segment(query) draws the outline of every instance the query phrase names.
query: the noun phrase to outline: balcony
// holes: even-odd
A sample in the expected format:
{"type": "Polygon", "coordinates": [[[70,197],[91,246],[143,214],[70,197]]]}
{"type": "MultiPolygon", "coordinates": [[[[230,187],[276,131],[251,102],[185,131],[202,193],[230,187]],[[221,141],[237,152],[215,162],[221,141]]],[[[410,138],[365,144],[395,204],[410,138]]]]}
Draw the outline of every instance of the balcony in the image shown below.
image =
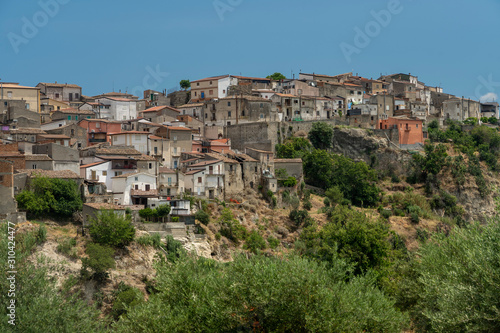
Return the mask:
{"type": "Polygon", "coordinates": [[[130,163],[130,162],[126,164],[124,163],[122,163],[116,162],[112,164],[112,169],[120,169],[133,170],[137,169],[137,164],[135,163],[130,163]]]}

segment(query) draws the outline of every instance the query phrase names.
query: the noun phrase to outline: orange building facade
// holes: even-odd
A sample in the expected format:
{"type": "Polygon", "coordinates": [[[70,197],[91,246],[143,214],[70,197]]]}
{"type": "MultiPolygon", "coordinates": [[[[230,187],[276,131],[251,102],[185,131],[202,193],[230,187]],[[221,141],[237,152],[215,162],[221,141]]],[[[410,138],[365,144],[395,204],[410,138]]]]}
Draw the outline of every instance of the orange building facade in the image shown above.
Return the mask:
{"type": "Polygon", "coordinates": [[[399,144],[406,145],[411,145],[419,143],[424,143],[423,126],[423,121],[417,118],[409,118],[405,116],[401,116],[399,117],[389,117],[388,119],[379,121],[379,129],[398,129],[399,135],[399,144]]]}

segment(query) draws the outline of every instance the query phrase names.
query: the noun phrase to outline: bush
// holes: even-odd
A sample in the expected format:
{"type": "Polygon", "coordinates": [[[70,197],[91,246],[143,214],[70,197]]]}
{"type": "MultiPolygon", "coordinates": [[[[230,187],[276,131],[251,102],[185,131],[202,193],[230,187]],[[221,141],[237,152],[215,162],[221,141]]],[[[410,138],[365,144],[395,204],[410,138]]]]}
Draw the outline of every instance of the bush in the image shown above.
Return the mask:
{"type": "Polygon", "coordinates": [[[324,122],[317,122],[312,125],[310,132],[309,130],[308,138],[316,149],[327,149],[331,147],[334,133],[333,127],[329,124],[324,122]]]}
{"type": "Polygon", "coordinates": [[[388,219],[392,216],[392,211],[390,210],[385,210],[385,209],[381,211],[380,214],[383,218],[388,219]]]}
{"type": "Polygon", "coordinates": [[[160,218],[165,217],[169,214],[171,210],[171,206],[166,204],[162,205],[161,205],[155,209],[154,216],[160,218]]]}
{"type": "Polygon", "coordinates": [[[45,225],[41,224],[38,229],[37,235],[36,238],[38,244],[41,244],[45,242],[47,238],[47,230],[45,225]]]}
{"type": "Polygon", "coordinates": [[[185,251],[183,247],[181,242],[176,240],[170,235],[166,236],[165,250],[167,253],[167,259],[171,262],[175,262],[183,255],[185,251]]]}
{"type": "Polygon", "coordinates": [[[116,297],[114,301],[111,313],[116,320],[118,320],[120,316],[127,313],[128,309],[139,304],[143,301],[143,296],[140,290],[129,286],[126,290],[120,292],[116,297]]]}
{"type": "Polygon", "coordinates": [[[161,237],[159,233],[155,233],[151,235],[144,235],[136,239],[136,242],[141,245],[146,246],[151,246],[157,248],[161,247],[161,237]]]}
{"type": "Polygon", "coordinates": [[[44,177],[35,176],[31,181],[28,189],[24,190],[16,196],[19,208],[27,212],[28,217],[32,217],[50,216],[67,218],[72,216],[74,212],[81,210],[83,204],[77,183],[73,180],[55,179],[51,179],[44,177]]]}
{"type": "Polygon", "coordinates": [[[176,223],[180,221],[180,217],[176,216],[175,216],[173,217],[172,218],[172,222],[176,223]]]}
{"type": "Polygon", "coordinates": [[[146,302],[129,310],[114,327],[117,332],[140,332],[147,326],[151,331],[176,332],[385,332],[392,333],[404,331],[408,322],[407,317],[396,309],[393,302],[373,285],[373,279],[366,277],[352,278],[348,273],[348,268],[342,260],[333,261],[330,269],[321,264],[296,256],[269,258],[262,256],[236,256],[233,262],[221,263],[203,258],[188,258],[173,265],[160,263],[157,270],[158,292],[146,302]]]}
{"type": "Polygon", "coordinates": [[[77,258],[76,251],[73,250],[76,245],[76,239],[74,238],[64,238],[58,242],[57,251],[60,253],[65,254],[73,258],[77,258]]]}
{"type": "Polygon", "coordinates": [[[246,237],[247,231],[244,226],[242,226],[238,220],[234,218],[234,216],[232,212],[229,208],[225,208],[222,212],[221,216],[218,221],[220,225],[220,234],[225,237],[232,241],[236,244],[239,244],[242,239],[243,241],[246,237]]]}
{"type": "Polygon", "coordinates": [[[291,176],[289,176],[286,180],[282,181],[280,181],[284,187],[293,187],[297,185],[297,179],[295,177],[291,176]]]}
{"type": "Polygon", "coordinates": [[[114,254],[114,250],[110,247],[106,246],[102,246],[98,244],[92,243],[88,243],[85,252],[88,256],[81,259],[82,261],[82,266],[81,273],[83,277],[88,278],[92,278],[96,280],[101,281],[105,280],[108,276],[107,270],[115,267],[114,254]],[[88,269],[91,269],[90,273],[88,269]]]}
{"type": "Polygon", "coordinates": [[[102,210],[98,213],[97,218],[90,218],[90,225],[89,229],[90,235],[95,242],[104,245],[115,247],[123,247],[129,244],[134,239],[135,233],[135,229],[132,224],[130,215],[123,217],[118,215],[113,211],[102,210]]]}
{"type": "Polygon", "coordinates": [[[323,202],[325,206],[326,207],[330,207],[331,203],[330,199],[327,197],[323,200],[323,202]]]}
{"type": "Polygon", "coordinates": [[[244,248],[250,251],[255,254],[261,253],[260,252],[260,251],[265,249],[266,247],[266,242],[262,236],[255,230],[251,231],[253,232],[250,232],[245,242],[244,248]]]}
{"type": "Polygon", "coordinates": [[[280,244],[280,241],[276,238],[272,236],[269,236],[267,240],[268,243],[270,248],[272,249],[276,249],[280,244]]]}
{"type": "Polygon", "coordinates": [[[298,226],[302,225],[308,220],[309,216],[308,212],[305,210],[297,210],[295,209],[290,212],[289,217],[296,226],[298,226]]]}
{"type": "Polygon", "coordinates": [[[419,251],[419,260],[415,262],[415,266],[412,272],[417,285],[409,292],[413,295],[417,295],[415,310],[416,317],[415,322],[420,330],[439,332],[500,332],[500,316],[498,312],[498,296],[500,292],[499,278],[500,274],[500,262],[498,258],[498,239],[500,239],[500,223],[496,220],[485,226],[474,224],[466,228],[454,228],[448,236],[442,233],[435,234],[426,244],[422,245],[419,251]]]}
{"type": "Polygon", "coordinates": [[[208,225],[210,221],[210,215],[206,212],[203,210],[198,210],[195,214],[195,219],[199,221],[201,223],[205,225],[208,225]]]}
{"type": "Polygon", "coordinates": [[[305,200],[307,201],[304,201],[303,206],[304,209],[308,211],[312,209],[312,204],[309,200],[305,200]]]}
{"type": "Polygon", "coordinates": [[[151,208],[147,207],[139,211],[139,216],[142,218],[146,219],[152,217],[154,217],[155,213],[154,212],[151,208]]]}
{"type": "Polygon", "coordinates": [[[410,214],[410,218],[412,223],[417,224],[419,223],[420,219],[418,214],[414,212],[410,214]]]}

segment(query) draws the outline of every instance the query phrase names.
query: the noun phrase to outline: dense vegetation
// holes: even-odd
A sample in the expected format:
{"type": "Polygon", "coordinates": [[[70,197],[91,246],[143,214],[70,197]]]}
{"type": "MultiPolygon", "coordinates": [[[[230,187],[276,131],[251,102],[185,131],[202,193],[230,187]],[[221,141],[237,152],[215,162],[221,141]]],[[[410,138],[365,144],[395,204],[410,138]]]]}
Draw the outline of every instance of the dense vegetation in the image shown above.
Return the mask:
{"type": "MultiPolygon", "coordinates": [[[[277,239],[278,226],[271,232],[264,217],[249,231],[225,202],[217,202],[218,215],[212,217],[207,202],[200,201],[196,218],[224,246],[230,244],[244,253],[234,255],[234,261],[225,263],[197,257],[186,252],[180,243],[170,236],[163,242],[158,235],[146,235],[135,239],[135,230],[128,215],[122,216],[104,211],[91,222],[90,233],[92,240],[86,243],[81,276],[68,278],[62,289],[58,291],[41,259],[37,268],[25,258],[47,238],[44,226],[17,236],[17,326],[13,328],[4,321],[0,323],[0,331],[37,332],[66,331],[99,332],[104,331],[137,332],[401,332],[408,329],[418,332],[500,332],[499,298],[500,288],[500,218],[493,218],[484,225],[463,221],[464,211],[456,197],[443,189],[442,178],[445,173],[452,176],[458,192],[467,183],[467,174],[474,178],[482,196],[493,190],[487,185],[483,173],[485,163],[492,172],[498,171],[497,160],[500,148],[500,136],[496,129],[480,126],[472,118],[468,132],[459,124],[451,121],[444,131],[435,122],[429,125],[429,139],[422,154],[414,154],[405,178],[409,183],[425,185],[425,192],[409,186],[399,192],[383,193],[378,186],[387,174],[372,169],[369,165],[332,153],[321,135],[328,134],[329,128],[316,125],[310,139],[290,138],[276,148],[280,158],[302,158],[307,183],[325,190],[322,209],[313,209],[311,192],[295,182],[280,193],[288,218],[287,233],[297,232],[296,243],[277,239]],[[135,240],[139,245],[158,248],[155,279],[144,281],[148,297],[147,302],[139,289],[121,283],[112,294],[108,313],[102,318],[94,307],[87,305],[78,289],[71,289],[77,282],[103,284],[108,278],[108,271],[115,266],[114,255],[135,240]],[[417,230],[418,250],[407,250],[404,237],[389,229],[392,216],[403,218],[417,230]],[[439,222],[434,233],[421,226],[424,220],[435,219],[439,222]],[[318,224],[312,214],[325,214],[326,220],[318,224]]],[[[36,204],[33,194],[61,196],[50,180],[38,180],[22,197],[31,205],[36,204]]],[[[74,239],[65,238],[59,242],[58,252],[73,256],[74,239]]],[[[8,239],[0,237],[0,265],[7,266],[8,239]]],[[[1,314],[6,317],[9,299],[6,292],[0,296],[1,314]]],[[[151,216],[165,216],[171,207],[159,207],[151,216]]],[[[272,193],[262,193],[276,210],[276,196],[272,193]]],[[[275,170],[285,187],[289,176],[282,170],[275,170]]],[[[8,282],[4,277],[0,282],[1,290],[9,290],[8,282]]],[[[3,223],[0,230],[6,236],[7,231],[3,223]]]]}
{"type": "Polygon", "coordinates": [[[58,218],[66,218],[71,217],[74,212],[82,209],[82,202],[78,186],[76,182],[72,180],[59,179],[55,179],[44,177],[36,177],[30,181],[29,187],[15,197],[18,203],[19,209],[26,211],[29,218],[34,218],[50,216],[58,218]]]}

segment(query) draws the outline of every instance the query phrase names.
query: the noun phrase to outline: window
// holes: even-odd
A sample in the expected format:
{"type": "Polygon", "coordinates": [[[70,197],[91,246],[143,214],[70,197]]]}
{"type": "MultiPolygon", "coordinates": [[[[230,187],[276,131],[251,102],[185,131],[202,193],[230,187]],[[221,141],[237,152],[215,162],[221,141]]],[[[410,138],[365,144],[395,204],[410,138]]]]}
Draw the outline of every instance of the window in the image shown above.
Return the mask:
{"type": "Polygon", "coordinates": [[[208,114],[206,112],[205,114],[205,118],[208,118],[208,114]]]}
{"type": "Polygon", "coordinates": [[[56,93],[55,96],[55,98],[60,98],[60,94],[58,93],[56,93]]]}
{"type": "Polygon", "coordinates": [[[198,177],[198,183],[202,183],[202,177],[198,177]]]}
{"type": "Polygon", "coordinates": [[[213,95],[213,90],[209,90],[209,95],[213,95]]]}
{"type": "Polygon", "coordinates": [[[197,82],[197,86],[199,86],[199,82],[197,82]]]}
{"type": "Polygon", "coordinates": [[[212,81],[210,81],[209,84],[212,85],[212,81]]]}
{"type": "Polygon", "coordinates": [[[169,176],[167,180],[169,185],[171,185],[172,181],[172,178],[170,177],[169,176]]]}
{"type": "Polygon", "coordinates": [[[107,171],[102,171],[102,175],[105,176],[107,176],[107,171]]]}
{"type": "Polygon", "coordinates": [[[115,173],[115,177],[118,176],[122,175],[122,172],[120,171],[116,171],[115,173]]]}
{"type": "Polygon", "coordinates": [[[303,100],[302,103],[303,107],[305,104],[305,102],[303,100]]]}
{"type": "Polygon", "coordinates": [[[12,91],[8,91],[7,94],[7,96],[9,99],[12,98],[12,91]]]}
{"type": "Polygon", "coordinates": [[[228,117],[231,117],[231,111],[228,111],[228,117]]]}
{"type": "Polygon", "coordinates": [[[418,124],[416,124],[416,128],[418,128],[418,124]]]}
{"type": "Polygon", "coordinates": [[[96,128],[100,128],[100,123],[96,123],[96,127],[95,125],[96,128]]]}
{"type": "Polygon", "coordinates": [[[135,191],[136,190],[138,190],[138,186],[136,183],[134,186],[135,191]]]}
{"type": "Polygon", "coordinates": [[[194,96],[197,96],[197,92],[194,92],[194,96]]]}
{"type": "Polygon", "coordinates": [[[79,94],[77,93],[75,93],[75,99],[79,99],[79,94]]]}
{"type": "Polygon", "coordinates": [[[0,175],[0,182],[3,182],[4,180],[4,176],[2,175],[0,175]]]}
{"type": "Polygon", "coordinates": [[[225,88],[223,91],[223,94],[227,93],[226,92],[225,88]]]}
{"type": "Polygon", "coordinates": [[[265,104],[261,103],[260,104],[260,108],[263,108],[263,105],[265,104]]]}
{"type": "Polygon", "coordinates": [[[113,142],[116,142],[118,140],[117,136],[113,136],[113,142]]]}
{"type": "Polygon", "coordinates": [[[150,191],[150,184],[146,184],[145,186],[145,190],[148,191],[150,191]]]}
{"type": "Polygon", "coordinates": [[[71,130],[71,136],[74,136],[75,134],[74,130],[75,131],[76,130],[72,129],[71,130]]]}
{"type": "Polygon", "coordinates": [[[78,116],[75,116],[75,120],[78,120],[78,116]]]}
{"type": "Polygon", "coordinates": [[[231,101],[227,102],[227,106],[230,107],[231,106],[231,102],[229,102],[231,101]]]}
{"type": "Polygon", "coordinates": [[[28,103],[26,103],[26,109],[29,109],[30,108],[30,104],[28,103]]]}
{"type": "Polygon", "coordinates": [[[71,116],[67,116],[68,120],[71,120],[71,116]]]}
{"type": "Polygon", "coordinates": [[[87,119],[91,119],[91,116],[87,116],[87,119]]]}
{"type": "Polygon", "coordinates": [[[37,169],[37,165],[35,164],[33,164],[32,167],[32,169],[37,169]]]}
{"type": "Polygon", "coordinates": [[[152,169],[152,163],[149,163],[149,169],[152,169]]]}
{"type": "Polygon", "coordinates": [[[231,123],[229,120],[227,123],[228,126],[232,124],[231,123]]]}

